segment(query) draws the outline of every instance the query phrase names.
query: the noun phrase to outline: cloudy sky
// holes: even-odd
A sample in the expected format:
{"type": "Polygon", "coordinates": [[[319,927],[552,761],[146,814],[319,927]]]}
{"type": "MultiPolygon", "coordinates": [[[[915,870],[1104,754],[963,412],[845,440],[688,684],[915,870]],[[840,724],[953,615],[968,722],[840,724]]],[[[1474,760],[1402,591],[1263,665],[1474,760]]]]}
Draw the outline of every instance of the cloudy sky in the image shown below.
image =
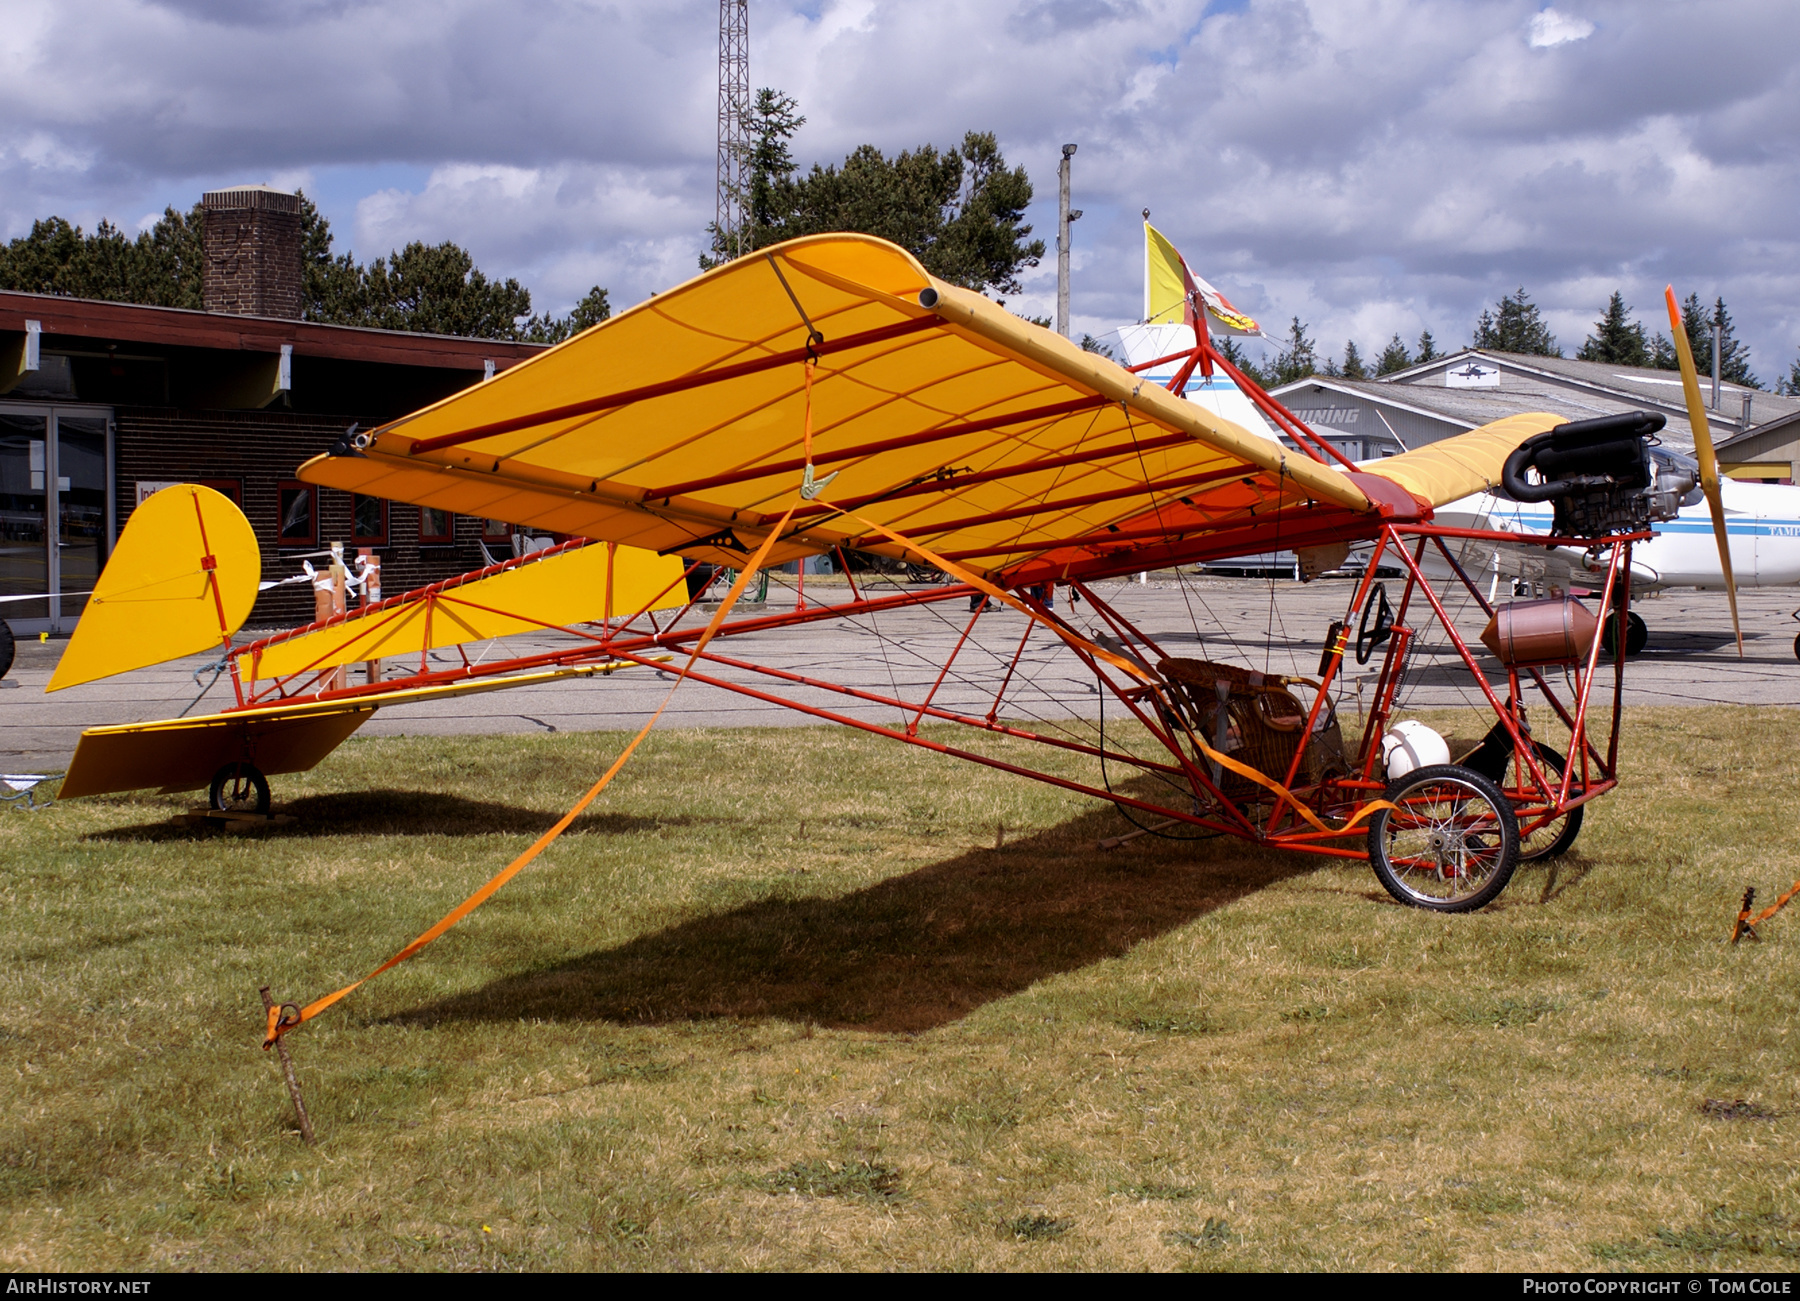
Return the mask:
{"type": "MultiPolygon", "coordinates": [[[[795,145],[802,161],[833,161],[866,141],[890,151],[991,129],[1038,186],[1037,231],[1053,237],[1056,162],[1062,142],[1077,142],[1074,324],[1098,334],[1141,314],[1141,208],[1206,276],[1275,331],[1298,314],[1331,354],[1349,337],[1371,353],[1395,332],[1463,344],[1482,305],[1523,284],[1571,354],[1615,287],[1654,325],[1663,283],[1726,299],[1766,383],[1800,354],[1800,22],[1781,0],[1556,0],[988,0],[751,0],[752,83],[787,89],[809,119],[795,145]]],[[[710,0],[164,0],[13,4],[0,31],[0,236],[13,237],[47,214],[137,228],[213,186],[257,180],[305,188],[363,260],[413,239],[464,243],[488,273],[520,277],[540,308],[565,309],[596,282],[624,306],[691,275],[713,207],[717,6],[710,0]]],[[[1051,256],[1011,307],[1048,313],[1055,291],[1051,256]]]]}

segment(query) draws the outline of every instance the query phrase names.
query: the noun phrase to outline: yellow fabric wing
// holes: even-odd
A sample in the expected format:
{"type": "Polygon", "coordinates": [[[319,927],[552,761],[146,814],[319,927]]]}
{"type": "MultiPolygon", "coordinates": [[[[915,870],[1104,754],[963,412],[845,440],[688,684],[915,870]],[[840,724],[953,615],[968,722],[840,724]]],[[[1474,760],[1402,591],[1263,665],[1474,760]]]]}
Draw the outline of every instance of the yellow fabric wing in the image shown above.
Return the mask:
{"type": "Polygon", "coordinates": [[[1527,438],[1566,422],[1563,416],[1535,411],[1504,418],[1467,432],[1366,466],[1364,470],[1396,483],[1437,508],[1472,494],[1497,489],[1506,457],[1527,438]]]}
{"type": "Polygon", "coordinates": [[[362,660],[417,655],[423,650],[633,614],[644,608],[676,608],[688,602],[682,563],[678,557],[661,557],[634,548],[592,545],[542,558],[529,558],[499,574],[460,583],[438,585],[421,595],[278,641],[240,658],[240,674],[249,681],[317,671],[362,660]]]}
{"type": "Polygon", "coordinates": [[[732,565],[760,543],[799,493],[805,456],[808,347],[817,358],[810,387],[813,464],[826,490],[799,507],[770,564],[845,546],[905,557],[906,547],[848,521],[849,510],[989,576],[1016,569],[1038,557],[1119,547],[1121,524],[1190,500],[1175,540],[1185,547],[1312,502],[1363,517],[1373,508],[1350,478],[1170,392],[973,293],[936,281],[903,249],[871,237],[844,234],[802,238],[734,261],[627,311],[486,383],[376,430],[364,456],[316,457],[299,471],[305,481],[732,565]],[[1225,505],[1209,506],[1206,485],[1232,483],[1237,491],[1225,505]]]}
{"type": "Polygon", "coordinates": [[[212,489],[183,483],[160,490],[140,503],[131,515],[46,689],[54,691],[217,647],[244,622],[256,600],[261,574],[260,552],[252,528],[234,502],[212,489]]]}

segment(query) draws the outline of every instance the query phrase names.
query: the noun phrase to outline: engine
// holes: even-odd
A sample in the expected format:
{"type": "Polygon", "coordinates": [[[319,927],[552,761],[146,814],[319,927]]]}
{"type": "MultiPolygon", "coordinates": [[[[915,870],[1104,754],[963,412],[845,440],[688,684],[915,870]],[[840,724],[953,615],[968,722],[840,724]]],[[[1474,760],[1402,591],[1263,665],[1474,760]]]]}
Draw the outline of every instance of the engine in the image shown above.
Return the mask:
{"type": "Polygon", "coordinates": [[[1555,533],[1573,537],[1597,537],[1639,531],[1653,521],[1671,519],[1695,485],[1696,472],[1670,455],[1651,456],[1651,439],[1666,424],[1662,414],[1629,412],[1560,425],[1526,440],[1506,459],[1501,484],[1508,495],[1519,502],[1553,502],[1555,533]]]}

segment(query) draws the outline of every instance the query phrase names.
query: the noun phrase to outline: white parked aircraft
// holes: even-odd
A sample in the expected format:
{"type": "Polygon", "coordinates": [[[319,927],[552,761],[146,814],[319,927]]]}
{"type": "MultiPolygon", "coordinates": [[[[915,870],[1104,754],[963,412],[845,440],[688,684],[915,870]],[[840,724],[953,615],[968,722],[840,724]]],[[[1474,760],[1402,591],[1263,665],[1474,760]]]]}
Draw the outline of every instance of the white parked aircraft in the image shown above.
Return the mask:
{"type": "MultiPolygon", "coordinates": [[[[1652,522],[1654,538],[1633,547],[1632,595],[1676,587],[1725,591],[1727,583],[1717,548],[1711,514],[1699,485],[1698,464],[1693,458],[1656,447],[1650,451],[1659,489],[1680,493],[1676,518],[1652,522]]],[[[1800,586],[1800,487],[1741,483],[1722,478],[1719,484],[1730,550],[1732,578],[1737,587],[1800,586]]],[[[1491,591],[1504,580],[1528,582],[1563,589],[1591,586],[1605,569],[1605,557],[1571,548],[1501,547],[1467,541],[1457,559],[1470,574],[1489,574],[1491,591]]],[[[1481,493],[1450,504],[1437,512],[1436,521],[1450,526],[1542,535],[1550,533],[1553,513],[1549,503],[1522,503],[1498,494],[1481,493]]],[[[1648,629],[1635,610],[1628,615],[1627,652],[1635,655],[1644,645],[1648,629]]]]}

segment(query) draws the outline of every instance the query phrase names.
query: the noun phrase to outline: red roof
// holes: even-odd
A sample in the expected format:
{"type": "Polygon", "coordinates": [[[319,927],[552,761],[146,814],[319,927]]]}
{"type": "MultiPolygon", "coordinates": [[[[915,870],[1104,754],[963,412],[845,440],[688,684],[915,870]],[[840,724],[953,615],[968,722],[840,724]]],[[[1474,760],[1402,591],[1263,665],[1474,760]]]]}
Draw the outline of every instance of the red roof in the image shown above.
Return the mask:
{"type": "Polygon", "coordinates": [[[498,371],[540,352],[548,345],[385,330],[25,293],[0,291],[0,331],[24,332],[27,319],[40,322],[44,335],[122,341],[178,347],[273,353],[290,344],[295,355],[411,366],[480,370],[485,360],[493,360],[498,371]]]}

